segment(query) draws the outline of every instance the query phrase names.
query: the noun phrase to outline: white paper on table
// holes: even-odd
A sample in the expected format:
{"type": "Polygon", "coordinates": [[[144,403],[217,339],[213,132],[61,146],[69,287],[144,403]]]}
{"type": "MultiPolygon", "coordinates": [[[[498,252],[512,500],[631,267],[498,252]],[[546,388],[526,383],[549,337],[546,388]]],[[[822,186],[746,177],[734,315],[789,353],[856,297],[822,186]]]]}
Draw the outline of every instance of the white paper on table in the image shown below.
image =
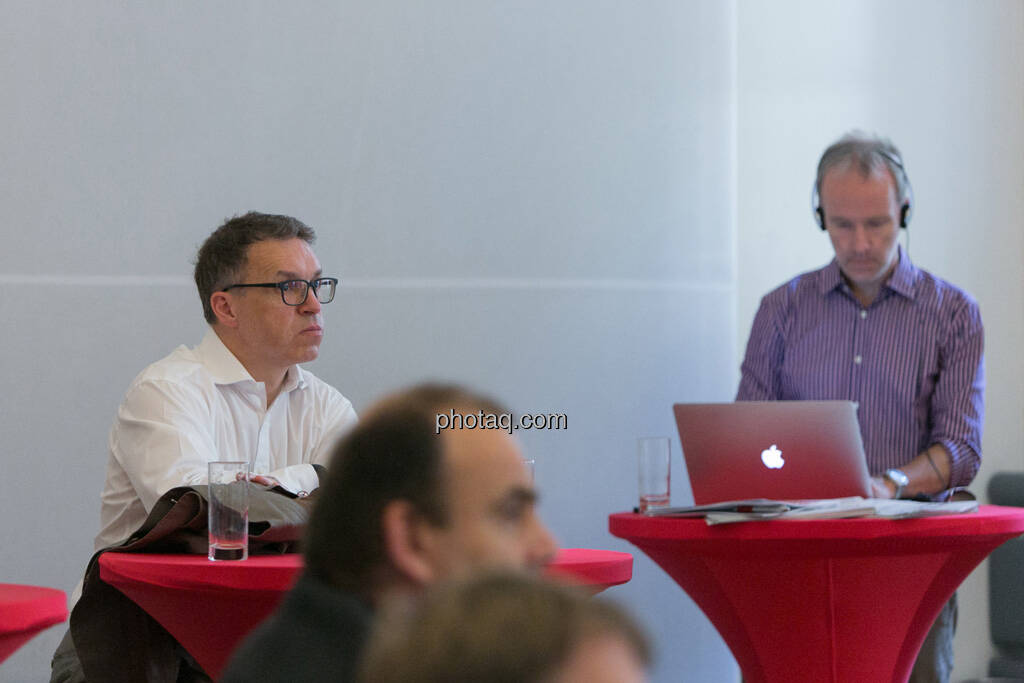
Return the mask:
{"type": "Polygon", "coordinates": [[[898,519],[977,512],[978,501],[936,502],[925,502],[909,500],[867,499],[857,496],[844,498],[790,501],[762,499],[731,501],[704,505],[664,508],[646,511],[648,516],[704,517],[708,525],[748,521],[851,518],[872,517],[898,519]]]}

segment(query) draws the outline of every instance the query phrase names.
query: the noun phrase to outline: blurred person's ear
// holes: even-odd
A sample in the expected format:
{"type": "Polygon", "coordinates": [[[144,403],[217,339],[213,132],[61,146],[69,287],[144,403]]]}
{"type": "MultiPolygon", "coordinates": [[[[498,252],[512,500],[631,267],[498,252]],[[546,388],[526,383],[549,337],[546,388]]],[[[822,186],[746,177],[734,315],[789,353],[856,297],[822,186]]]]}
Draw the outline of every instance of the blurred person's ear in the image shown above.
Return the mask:
{"type": "Polygon", "coordinates": [[[411,502],[403,500],[395,500],[388,503],[382,512],[381,519],[384,546],[389,564],[411,582],[421,587],[429,585],[436,580],[437,574],[432,558],[433,536],[430,532],[429,523],[415,508],[411,502]]]}

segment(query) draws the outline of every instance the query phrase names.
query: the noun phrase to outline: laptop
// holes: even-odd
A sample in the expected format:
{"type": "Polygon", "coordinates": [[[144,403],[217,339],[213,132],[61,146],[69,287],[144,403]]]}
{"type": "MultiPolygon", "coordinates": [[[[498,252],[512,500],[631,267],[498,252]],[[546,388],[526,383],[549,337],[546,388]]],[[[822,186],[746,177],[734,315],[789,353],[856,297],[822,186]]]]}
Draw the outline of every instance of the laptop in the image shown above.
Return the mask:
{"type": "Polygon", "coordinates": [[[694,500],[697,505],[749,499],[802,500],[856,496],[871,497],[871,485],[856,413],[856,404],[849,401],[769,401],[708,404],[677,404],[673,406],[694,500]]]}

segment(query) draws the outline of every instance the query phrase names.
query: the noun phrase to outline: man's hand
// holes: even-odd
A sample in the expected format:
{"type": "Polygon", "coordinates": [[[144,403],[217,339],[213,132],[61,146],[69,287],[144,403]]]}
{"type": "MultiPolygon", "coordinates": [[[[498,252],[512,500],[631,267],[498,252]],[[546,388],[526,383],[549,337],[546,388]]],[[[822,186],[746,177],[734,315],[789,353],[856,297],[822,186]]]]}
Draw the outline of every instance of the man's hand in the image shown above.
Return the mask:
{"type": "Polygon", "coordinates": [[[895,492],[895,485],[889,480],[880,476],[876,476],[871,478],[872,497],[880,499],[893,499],[895,492]]]}
{"type": "Polygon", "coordinates": [[[272,488],[280,485],[280,482],[276,478],[263,475],[256,475],[254,474],[249,476],[251,482],[267,486],[272,488]]]}

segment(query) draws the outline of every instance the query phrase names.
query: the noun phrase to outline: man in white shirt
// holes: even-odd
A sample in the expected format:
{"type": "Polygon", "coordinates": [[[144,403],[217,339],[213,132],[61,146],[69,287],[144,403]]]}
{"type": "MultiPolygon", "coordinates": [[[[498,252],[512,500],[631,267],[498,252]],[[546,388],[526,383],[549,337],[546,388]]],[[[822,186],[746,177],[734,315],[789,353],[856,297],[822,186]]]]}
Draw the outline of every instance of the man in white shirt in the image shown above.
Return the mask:
{"type": "Polygon", "coordinates": [[[301,496],[319,486],[313,465],[325,465],[331,446],[357,419],[348,399],[297,364],[317,359],[323,335],[322,306],[333,299],[337,279],[322,277],[321,265],[310,246],[316,236],[311,229],[292,217],[250,213],[227,221],[210,236],[199,250],[194,273],[209,330],[196,348],[181,347],[147,368],[133,381],[119,410],[109,437],[110,453],[101,509],[101,530],[95,541],[96,550],[122,540],[139,527],[159,496],[174,486],[205,483],[209,460],[249,459],[255,481],[278,484],[301,496]]]}
{"type": "MultiPolygon", "coordinates": [[[[108,466],[101,507],[101,529],[94,542],[97,550],[124,540],[141,525],[157,499],[172,487],[205,483],[210,460],[249,459],[257,483],[276,484],[302,497],[320,484],[316,467],[325,466],[333,445],[358,419],[350,403],[341,393],[298,366],[317,358],[324,331],[322,305],[332,302],[338,279],[323,276],[321,265],[313,251],[314,231],[292,217],[251,212],[227,221],[209,236],[196,255],[195,278],[209,330],[195,348],[180,347],[141,372],[130,385],[110,432],[108,466]]],[[[76,680],[58,677],[56,655],[53,680],[76,680]]]]}

